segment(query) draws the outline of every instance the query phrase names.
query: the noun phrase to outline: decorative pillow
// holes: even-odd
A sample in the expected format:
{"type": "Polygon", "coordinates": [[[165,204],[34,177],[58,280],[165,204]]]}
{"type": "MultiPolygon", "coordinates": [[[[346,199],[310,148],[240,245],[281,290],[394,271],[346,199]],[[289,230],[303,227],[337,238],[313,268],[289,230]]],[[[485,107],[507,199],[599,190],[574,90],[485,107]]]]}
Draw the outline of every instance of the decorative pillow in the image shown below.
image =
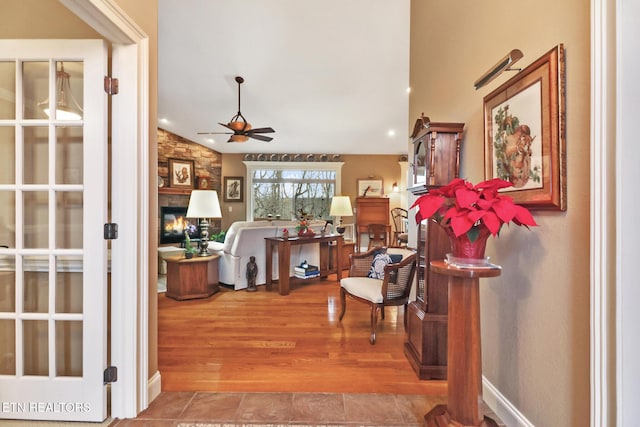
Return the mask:
{"type": "Polygon", "coordinates": [[[401,254],[389,254],[389,258],[390,257],[392,263],[398,263],[402,261],[403,257],[403,255],[401,254]]]}
{"type": "Polygon", "coordinates": [[[378,279],[384,279],[384,269],[386,265],[392,263],[391,257],[386,253],[379,253],[375,255],[373,259],[371,268],[368,277],[378,279]]]}

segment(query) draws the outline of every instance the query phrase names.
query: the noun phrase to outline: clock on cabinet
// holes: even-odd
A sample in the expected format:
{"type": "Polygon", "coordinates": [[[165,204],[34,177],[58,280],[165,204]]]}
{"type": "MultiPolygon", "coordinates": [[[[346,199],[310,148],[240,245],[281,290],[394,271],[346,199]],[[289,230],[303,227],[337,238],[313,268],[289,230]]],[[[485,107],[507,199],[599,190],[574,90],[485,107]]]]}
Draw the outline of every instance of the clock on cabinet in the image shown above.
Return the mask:
{"type": "MultiPolygon", "coordinates": [[[[447,379],[448,304],[448,277],[433,273],[429,268],[431,260],[442,260],[451,249],[449,239],[444,229],[432,222],[426,220],[417,225],[417,286],[416,299],[409,304],[407,310],[407,337],[404,347],[404,352],[410,364],[420,379],[447,379]]],[[[423,115],[416,122],[412,136],[413,148],[412,185],[409,189],[413,194],[420,195],[447,184],[453,179],[459,177],[460,150],[464,123],[433,123],[423,115]]]]}
{"type": "Polygon", "coordinates": [[[464,123],[457,123],[431,122],[429,117],[422,115],[415,123],[411,137],[413,146],[412,169],[413,180],[409,189],[415,195],[427,193],[430,188],[446,185],[453,179],[459,177],[460,151],[464,123]]]}

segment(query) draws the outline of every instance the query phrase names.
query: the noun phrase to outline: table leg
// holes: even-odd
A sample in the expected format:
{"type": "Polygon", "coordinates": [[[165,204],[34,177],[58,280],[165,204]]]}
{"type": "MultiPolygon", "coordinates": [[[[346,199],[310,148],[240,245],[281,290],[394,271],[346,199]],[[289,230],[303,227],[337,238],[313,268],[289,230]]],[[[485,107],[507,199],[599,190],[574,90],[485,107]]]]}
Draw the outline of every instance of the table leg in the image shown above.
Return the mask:
{"type": "Polygon", "coordinates": [[[266,257],[265,261],[265,265],[266,291],[272,291],[272,277],[273,269],[272,265],[273,251],[273,246],[271,241],[265,240],[266,257]]]}
{"type": "Polygon", "coordinates": [[[288,295],[290,290],[290,260],[291,246],[288,241],[281,241],[277,243],[278,248],[278,252],[279,280],[278,278],[279,294],[282,295],[288,295]]]}
{"type": "Polygon", "coordinates": [[[343,237],[339,237],[336,241],[336,254],[337,258],[336,260],[337,274],[336,272],[338,282],[341,282],[340,281],[342,277],[342,254],[343,244],[344,242],[343,237]]]}

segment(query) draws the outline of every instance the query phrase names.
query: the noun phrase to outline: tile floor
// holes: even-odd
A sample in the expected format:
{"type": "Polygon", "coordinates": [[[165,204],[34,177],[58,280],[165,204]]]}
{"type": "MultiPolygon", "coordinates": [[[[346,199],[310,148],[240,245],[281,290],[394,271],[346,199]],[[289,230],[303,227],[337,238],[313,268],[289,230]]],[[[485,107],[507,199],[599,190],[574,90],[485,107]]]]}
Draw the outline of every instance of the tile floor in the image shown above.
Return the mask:
{"type": "Polygon", "coordinates": [[[223,426],[227,423],[240,426],[266,425],[271,426],[343,426],[347,427],[362,426],[410,427],[423,425],[423,416],[430,408],[447,400],[444,396],[391,395],[375,394],[291,393],[224,393],[202,392],[164,392],[152,402],[149,408],[134,419],[112,421],[111,427],[147,426],[174,427],[182,423],[196,425],[206,423],[214,423],[223,426]]]}

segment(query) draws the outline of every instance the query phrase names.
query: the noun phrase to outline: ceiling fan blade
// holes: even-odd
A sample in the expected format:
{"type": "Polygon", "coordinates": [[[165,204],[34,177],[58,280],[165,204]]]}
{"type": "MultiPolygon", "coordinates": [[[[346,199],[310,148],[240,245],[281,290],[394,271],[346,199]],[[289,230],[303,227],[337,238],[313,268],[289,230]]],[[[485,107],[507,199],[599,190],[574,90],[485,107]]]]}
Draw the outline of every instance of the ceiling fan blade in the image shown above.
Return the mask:
{"type": "Polygon", "coordinates": [[[247,133],[274,133],[275,131],[273,128],[269,127],[262,127],[264,128],[260,128],[250,129],[244,132],[247,133]]]}
{"type": "Polygon", "coordinates": [[[196,134],[201,135],[219,134],[233,134],[233,132],[199,132],[196,134]]]}
{"type": "Polygon", "coordinates": [[[235,131],[230,125],[222,123],[218,123],[218,124],[231,130],[235,132],[235,131]]]}
{"type": "Polygon", "coordinates": [[[270,137],[261,135],[256,135],[249,133],[245,134],[250,138],[256,139],[262,141],[268,142],[272,140],[274,138],[270,137]]]}

